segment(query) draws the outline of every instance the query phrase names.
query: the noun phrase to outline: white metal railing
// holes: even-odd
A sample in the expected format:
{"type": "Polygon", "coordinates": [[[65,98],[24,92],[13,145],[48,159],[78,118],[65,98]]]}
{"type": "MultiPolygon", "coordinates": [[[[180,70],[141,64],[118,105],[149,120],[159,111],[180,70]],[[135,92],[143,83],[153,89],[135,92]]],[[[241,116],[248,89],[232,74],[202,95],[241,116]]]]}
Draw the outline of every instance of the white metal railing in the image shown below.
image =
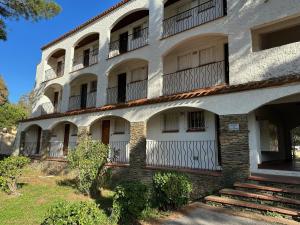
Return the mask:
{"type": "Polygon", "coordinates": [[[81,97],[80,95],[75,96],[71,96],[69,100],[69,111],[81,109],[86,108],[92,108],[96,107],[96,103],[97,91],[93,91],[95,92],[88,93],[87,96],[86,101],[86,105],[84,106],[82,106],[81,97]]]}
{"type": "Polygon", "coordinates": [[[134,82],[127,84],[126,93],[126,101],[130,101],[140,99],[147,98],[148,80],[144,80],[140,81],[134,82]]]}
{"type": "Polygon", "coordinates": [[[113,163],[129,164],[129,159],[130,153],[129,142],[127,141],[111,141],[109,145],[109,161],[113,163]]]}
{"type": "Polygon", "coordinates": [[[86,55],[82,55],[74,57],[73,62],[73,64],[72,71],[76,71],[90,66],[98,63],[98,59],[99,51],[98,49],[93,50],[90,54],[86,55]]]}
{"type": "Polygon", "coordinates": [[[51,68],[45,71],[45,80],[43,81],[46,81],[54,79],[60,77],[64,75],[64,63],[63,63],[60,70],[59,71],[57,67],[51,68]]]}
{"type": "Polygon", "coordinates": [[[113,88],[108,88],[107,91],[107,104],[117,104],[118,102],[118,87],[111,87],[113,88]]]}
{"type": "Polygon", "coordinates": [[[89,93],[87,97],[87,108],[92,108],[96,107],[96,103],[97,91],[96,91],[89,93]]]}
{"type": "MultiPolygon", "coordinates": [[[[64,157],[64,142],[58,141],[52,141],[51,140],[50,145],[49,157],[54,158],[59,158],[64,157]]],[[[71,150],[75,149],[77,145],[77,142],[69,142],[68,145],[68,151],[71,150]]]]}
{"type": "Polygon", "coordinates": [[[80,109],[81,105],[81,96],[79,95],[75,96],[71,96],[69,100],[69,111],[71,111],[75,110],[80,109]]]}

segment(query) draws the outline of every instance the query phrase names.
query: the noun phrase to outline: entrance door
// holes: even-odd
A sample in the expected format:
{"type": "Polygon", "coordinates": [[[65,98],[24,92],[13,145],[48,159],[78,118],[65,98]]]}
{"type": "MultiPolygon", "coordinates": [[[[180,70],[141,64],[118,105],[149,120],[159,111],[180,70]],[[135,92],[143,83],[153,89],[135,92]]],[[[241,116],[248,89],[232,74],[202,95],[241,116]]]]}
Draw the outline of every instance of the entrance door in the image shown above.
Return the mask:
{"type": "Polygon", "coordinates": [[[126,33],[122,33],[120,36],[119,43],[119,50],[120,54],[124,53],[128,51],[128,32],[124,32],[126,33]]]}
{"type": "Polygon", "coordinates": [[[81,98],[80,102],[81,101],[80,103],[81,109],[85,109],[87,104],[87,90],[88,86],[87,84],[83,84],[82,86],[81,84],[81,98]]]}
{"type": "Polygon", "coordinates": [[[126,100],[126,73],[125,73],[118,75],[118,103],[124,103],[126,100]]]}
{"type": "Polygon", "coordinates": [[[102,143],[107,145],[109,144],[110,134],[110,122],[109,120],[106,120],[102,121],[102,143]]]}
{"type": "Polygon", "coordinates": [[[54,95],[54,102],[53,103],[54,107],[54,111],[55,113],[58,112],[58,108],[59,96],[59,92],[55,92],[54,95]]]}
{"type": "Polygon", "coordinates": [[[37,143],[36,152],[37,156],[40,152],[40,150],[41,136],[42,130],[39,126],[38,128],[37,143]]]}
{"type": "Polygon", "coordinates": [[[70,124],[65,124],[64,138],[63,151],[63,155],[66,156],[67,156],[68,152],[69,142],[70,128],[70,124]]]}
{"type": "Polygon", "coordinates": [[[90,49],[86,49],[88,50],[84,50],[83,66],[86,67],[88,67],[90,63],[90,49]]]}

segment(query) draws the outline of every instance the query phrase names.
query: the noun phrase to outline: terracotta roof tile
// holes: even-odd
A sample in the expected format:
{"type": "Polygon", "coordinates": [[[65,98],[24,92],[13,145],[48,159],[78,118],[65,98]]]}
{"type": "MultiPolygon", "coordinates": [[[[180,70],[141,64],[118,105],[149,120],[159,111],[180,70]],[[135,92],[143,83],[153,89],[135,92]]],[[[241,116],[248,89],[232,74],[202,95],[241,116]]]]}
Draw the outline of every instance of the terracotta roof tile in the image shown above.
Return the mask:
{"type": "Polygon", "coordinates": [[[55,44],[60,41],[68,37],[73,34],[89,25],[94,22],[120,7],[129,2],[133,0],[122,0],[122,1],[118,3],[112,7],[98,15],[94,17],[82,24],[70,31],[64,34],[56,39],[45,45],[40,49],[44,50],[55,44]]]}
{"type": "Polygon", "coordinates": [[[70,116],[105,111],[120,109],[153,104],[156,104],[164,102],[169,102],[179,100],[196,98],[197,97],[217,95],[252,90],[271,87],[280,86],[293,83],[300,82],[300,75],[290,75],[285,77],[274,78],[263,81],[256,81],[243,84],[231,85],[220,85],[212,87],[194,90],[190,92],[185,93],[181,93],[167,96],[161,96],[156,98],[150,99],[142,99],[125,103],[113,105],[107,105],[102,107],[71,111],[65,113],[61,113],[45,115],[39,117],[27,119],[19,122],[26,122],[33,121],[70,116]]]}

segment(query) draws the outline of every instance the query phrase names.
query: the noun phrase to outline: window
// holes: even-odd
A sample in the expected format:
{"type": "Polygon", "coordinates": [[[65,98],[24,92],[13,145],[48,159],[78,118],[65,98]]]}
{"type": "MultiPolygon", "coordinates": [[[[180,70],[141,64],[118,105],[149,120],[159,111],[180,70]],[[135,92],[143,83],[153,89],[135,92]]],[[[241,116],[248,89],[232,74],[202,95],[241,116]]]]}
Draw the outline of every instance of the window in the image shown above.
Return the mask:
{"type": "Polygon", "coordinates": [[[298,42],[300,41],[300,17],[284,21],[258,29],[252,30],[252,37],[253,51],[257,51],[269,49],[293,43],[298,42]]]}
{"type": "Polygon", "coordinates": [[[97,81],[92,81],[91,84],[90,92],[92,93],[97,91],[97,81]]]}
{"type": "Polygon", "coordinates": [[[184,55],[178,56],[177,61],[178,59],[178,71],[184,70],[188,69],[192,67],[192,55],[193,54],[189,53],[184,55]]]}
{"type": "Polygon", "coordinates": [[[124,134],[125,132],[125,120],[121,119],[115,119],[114,124],[114,134],[124,134]]]}
{"type": "Polygon", "coordinates": [[[131,72],[131,82],[141,81],[142,80],[146,80],[147,78],[147,69],[146,67],[143,67],[135,69],[131,72]]]}
{"type": "Polygon", "coordinates": [[[206,49],[200,50],[199,54],[200,60],[199,58],[200,62],[200,65],[205,65],[210,63],[215,62],[215,47],[211,47],[206,49]]]}
{"type": "Polygon", "coordinates": [[[204,112],[202,111],[196,111],[194,112],[188,112],[188,131],[205,131],[205,121],[204,112]]]}
{"type": "Polygon", "coordinates": [[[266,121],[260,121],[260,125],[261,143],[261,151],[264,152],[279,152],[278,133],[278,129],[276,125],[269,121],[265,120],[266,121]]]}
{"type": "Polygon", "coordinates": [[[175,112],[171,113],[164,114],[163,119],[163,132],[179,132],[179,117],[178,113],[173,113],[175,112]]]}
{"type": "Polygon", "coordinates": [[[133,30],[133,39],[136,39],[142,37],[142,27],[140,26],[136,26],[138,27],[134,27],[133,30]]]}

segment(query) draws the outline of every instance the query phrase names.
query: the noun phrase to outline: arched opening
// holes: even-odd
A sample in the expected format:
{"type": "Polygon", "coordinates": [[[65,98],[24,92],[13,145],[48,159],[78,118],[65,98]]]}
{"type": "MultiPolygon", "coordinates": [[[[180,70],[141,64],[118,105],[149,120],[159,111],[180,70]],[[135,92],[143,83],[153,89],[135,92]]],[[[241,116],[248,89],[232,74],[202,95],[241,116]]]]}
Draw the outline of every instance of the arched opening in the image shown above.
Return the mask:
{"type": "Polygon", "coordinates": [[[159,112],[150,118],[147,122],[147,137],[146,158],[147,166],[154,167],[174,168],[179,169],[210,170],[221,170],[221,157],[219,145],[219,136],[218,132],[219,128],[219,119],[217,115],[208,111],[196,108],[181,107],[179,108],[173,108],[159,112]]]}
{"type": "Polygon", "coordinates": [[[129,102],[135,100],[140,99],[147,98],[148,80],[148,62],[144,60],[138,59],[132,59],[121,63],[113,68],[109,73],[108,78],[107,100],[107,104],[113,104],[129,102]]]}
{"type": "Polygon", "coordinates": [[[61,112],[61,105],[62,101],[63,87],[59,84],[52,84],[46,88],[44,94],[48,99],[49,101],[45,103],[42,104],[41,109],[42,115],[49,114],[57,113],[61,112]]]}
{"type": "Polygon", "coordinates": [[[110,162],[112,163],[129,164],[129,155],[130,155],[129,151],[130,129],[130,123],[126,120],[120,117],[110,116],[99,119],[92,123],[90,127],[90,131],[91,135],[94,140],[98,140],[107,145],[108,145],[110,150],[109,155],[110,162]]]}
{"type": "Polygon", "coordinates": [[[299,102],[300,95],[299,94],[287,97],[272,102],[260,107],[253,112],[255,115],[255,129],[253,132],[257,138],[256,142],[257,144],[256,149],[258,169],[276,170],[295,171],[300,171],[300,163],[299,154],[297,150],[298,148],[300,117],[300,100],[299,102]]]}
{"type": "Polygon", "coordinates": [[[65,57],[66,52],[65,49],[60,49],[58,50],[57,50],[48,57],[46,66],[45,71],[45,81],[51,80],[64,75],[65,57]]]}
{"type": "Polygon", "coordinates": [[[24,131],[25,133],[25,139],[22,141],[24,141],[22,144],[22,154],[26,156],[39,156],[41,153],[41,142],[42,128],[38,125],[31,125],[24,131]]]}
{"type": "Polygon", "coordinates": [[[111,40],[109,48],[109,59],[116,56],[142,47],[148,44],[148,34],[149,14],[149,10],[138,10],[127,15],[120,20],[112,27],[111,32],[111,36],[110,40],[111,40]]]}
{"type": "Polygon", "coordinates": [[[71,88],[69,103],[69,111],[71,111],[81,109],[92,108],[96,107],[97,89],[97,75],[93,74],[83,74],[72,80],[70,84],[71,88]]]}
{"type": "Polygon", "coordinates": [[[171,95],[171,94],[188,92],[197,89],[210,87],[222,84],[229,83],[228,42],[227,37],[220,35],[209,35],[205,36],[197,36],[184,41],[176,45],[165,54],[163,58],[163,68],[164,72],[163,79],[163,95],[171,95]]]}
{"type": "Polygon", "coordinates": [[[164,7],[163,37],[165,38],[179,33],[180,33],[203,24],[214,20],[227,14],[227,7],[226,0],[173,0],[169,0],[165,2],[164,7]]]}
{"type": "Polygon", "coordinates": [[[72,70],[75,71],[91,66],[98,63],[99,45],[99,33],[93,33],[84,37],[77,42],[74,46],[74,51],[73,66],[72,70]]]}
{"type": "Polygon", "coordinates": [[[69,150],[71,150],[75,148],[77,144],[77,137],[78,129],[76,125],[70,122],[65,121],[67,122],[60,122],[56,124],[52,127],[51,132],[50,149],[49,156],[55,158],[66,157],[68,154],[69,150]]]}

